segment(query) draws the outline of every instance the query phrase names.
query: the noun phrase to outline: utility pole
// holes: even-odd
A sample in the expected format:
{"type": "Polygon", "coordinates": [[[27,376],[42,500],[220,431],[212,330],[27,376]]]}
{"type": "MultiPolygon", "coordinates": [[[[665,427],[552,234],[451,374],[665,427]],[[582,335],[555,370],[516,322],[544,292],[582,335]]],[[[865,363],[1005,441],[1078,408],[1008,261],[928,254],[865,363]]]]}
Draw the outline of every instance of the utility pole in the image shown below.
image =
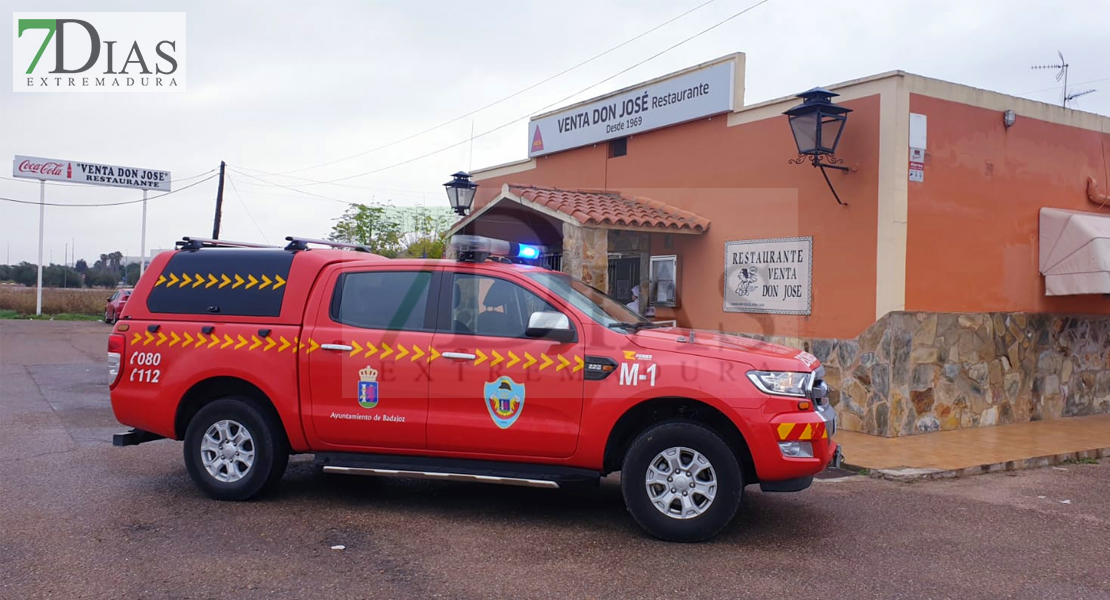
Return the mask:
{"type": "Polygon", "coordinates": [[[218,187],[216,201],[212,239],[219,239],[219,234],[222,214],[222,210],[224,183],[224,179],[226,163],[221,161],[220,166],[218,187]]]}
{"type": "Polygon", "coordinates": [[[146,242],[147,207],[148,191],[145,187],[143,190],[142,215],[141,242],[140,248],[139,277],[143,276],[145,262],[146,242]]]}
{"type": "Polygon", "coordinates": [[[36,297],[36,315],[42,315],[42,290],[43,260],[44,218],[45,196],[45,179],[41,179],[40,183],[39,224],[38,259],[36,297]]]}

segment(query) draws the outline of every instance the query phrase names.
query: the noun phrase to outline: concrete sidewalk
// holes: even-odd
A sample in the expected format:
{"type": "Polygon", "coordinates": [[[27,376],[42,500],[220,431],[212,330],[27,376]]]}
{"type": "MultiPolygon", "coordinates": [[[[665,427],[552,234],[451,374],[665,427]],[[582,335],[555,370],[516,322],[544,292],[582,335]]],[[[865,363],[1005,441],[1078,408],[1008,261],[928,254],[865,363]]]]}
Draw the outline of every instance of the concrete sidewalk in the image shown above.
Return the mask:
{"type": "Polygon", "coordinates": [[[1024,469],[1058,464],[1069,460],[1094,459],[1110,457],[1110,414],[960,430],[940,432],[893,438],[887,438],[852,432],[838,431],[834,438],[841,444],[846,466],[857,469],[867,469],[893,479],[962,476],[995,471],[1024,469]]]}

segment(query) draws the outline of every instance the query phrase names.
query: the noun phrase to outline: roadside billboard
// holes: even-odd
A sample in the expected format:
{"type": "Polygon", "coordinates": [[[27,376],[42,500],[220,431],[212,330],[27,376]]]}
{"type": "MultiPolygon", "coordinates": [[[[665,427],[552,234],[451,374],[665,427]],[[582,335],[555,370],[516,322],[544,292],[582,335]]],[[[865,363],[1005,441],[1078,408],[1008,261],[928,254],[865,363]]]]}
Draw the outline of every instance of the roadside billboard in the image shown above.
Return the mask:
{"type": "Polygon", "coordinates": [[[86,162],[16,155],[13,162],[13,176],[23,178],[135,189],[167,191],[171,191],[171,175],[169,171],[164,171],[110,164],[90,163],[86,162]]]}

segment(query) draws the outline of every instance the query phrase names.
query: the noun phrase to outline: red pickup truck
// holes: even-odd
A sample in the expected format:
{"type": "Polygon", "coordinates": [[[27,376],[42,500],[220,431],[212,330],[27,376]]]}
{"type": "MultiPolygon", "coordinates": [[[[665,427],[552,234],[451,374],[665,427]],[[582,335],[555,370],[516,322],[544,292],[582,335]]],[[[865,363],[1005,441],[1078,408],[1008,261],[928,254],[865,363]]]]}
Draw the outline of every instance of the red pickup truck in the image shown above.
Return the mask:
{"type": "Polygon", "coordinates": [[[602,476],[619,470],[626,506],[638,525],[665,540],[696,541],[712,537],[734,518],[744,486],[758,483],[764,491],[800,491],[839,454],[832,436],[836,423],[817,359],[808,353],[724,333],[655,326],[601,292],[558,272],[510,262],[512,256],[532,256],[535,249],[497,240],[458,235],[451,243],[460,260],[389,259],[353,248],[319,247],[319,241],[292,238],[285,249],[187,238],[152,261],[112,331],[108,344],[111,398],[117,420],[135,429],[115,436],[114,443],[123,447],[161,438],[182,440],[187,471],[201,490],[218,500],[246,500],[279,482],[291,453],[312,453],[323,472],[431,478],[553,488],[597,483],[602,476]]]}

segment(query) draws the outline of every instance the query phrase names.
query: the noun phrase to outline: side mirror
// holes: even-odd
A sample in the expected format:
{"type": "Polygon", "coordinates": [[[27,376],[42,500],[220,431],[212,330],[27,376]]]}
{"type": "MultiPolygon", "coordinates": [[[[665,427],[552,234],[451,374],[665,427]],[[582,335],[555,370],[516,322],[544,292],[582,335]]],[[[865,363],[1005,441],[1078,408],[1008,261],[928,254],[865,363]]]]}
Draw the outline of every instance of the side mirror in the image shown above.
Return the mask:
{"type": "Polygon", "coordinates": [[[566,315],[559,312],[535,312],[530,315],[528,326],[525,333],[527,337],[549,339],[561,342],[573,342],[576,338],[576,332],[571,326],[569,319],[566,315]]]}
{"type": "Polygon", "coordinates": [[[112,301],[114,297],[110,297],[106,300],[110,302],[112,301]]]}

